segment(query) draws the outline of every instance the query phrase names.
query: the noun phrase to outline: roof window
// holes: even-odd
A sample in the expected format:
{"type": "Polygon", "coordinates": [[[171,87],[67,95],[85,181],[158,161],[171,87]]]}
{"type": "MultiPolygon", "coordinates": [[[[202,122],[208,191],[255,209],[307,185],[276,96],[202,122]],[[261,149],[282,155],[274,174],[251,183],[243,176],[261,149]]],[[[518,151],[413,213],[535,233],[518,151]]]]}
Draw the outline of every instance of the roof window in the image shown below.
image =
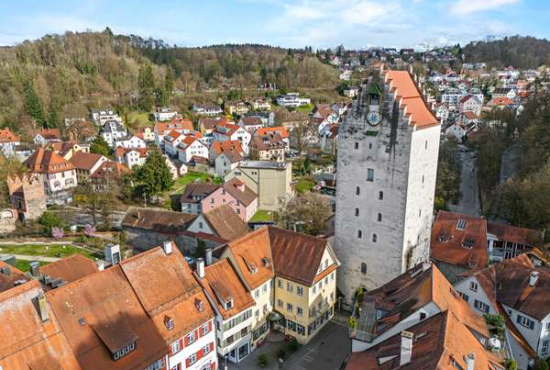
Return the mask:
{"type": "Polygon", "coordinates": [[[459,230],[464,230],[466,228],[467,222],[467,221],[463,219],[459,219],[457,223],[456,228],[459,230]]]}

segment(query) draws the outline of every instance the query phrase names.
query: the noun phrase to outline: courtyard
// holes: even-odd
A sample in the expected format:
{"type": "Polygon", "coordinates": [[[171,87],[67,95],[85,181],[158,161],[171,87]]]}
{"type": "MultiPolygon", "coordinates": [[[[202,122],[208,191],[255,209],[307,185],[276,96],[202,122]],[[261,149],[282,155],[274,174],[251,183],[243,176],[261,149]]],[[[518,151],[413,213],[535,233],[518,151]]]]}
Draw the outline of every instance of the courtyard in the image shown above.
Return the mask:
{"type": "MultiPolygon", "coordinates": [[[[238,364],[227,363],[227,370],[277,370],[281,369],[304,370],[338,370],[344,360],[351,350],[351,345],[348,338],[347,317],[336,315],[318,334],[310,343],[304,346],[300,346],[297,351],[289,355],[283,364],[279,364],[277,360],[278,354],[281,347],[285,346],[286,342],[276,341],[266,341],[262,346],[258,348],[246,358],[238,364]],[[268,360],[266,366],[260,367],[258,358],[263,355],[266,355],[268,360]]],[[[220,369],[224,369],[224,361],[220,358],[220,369]]]]}

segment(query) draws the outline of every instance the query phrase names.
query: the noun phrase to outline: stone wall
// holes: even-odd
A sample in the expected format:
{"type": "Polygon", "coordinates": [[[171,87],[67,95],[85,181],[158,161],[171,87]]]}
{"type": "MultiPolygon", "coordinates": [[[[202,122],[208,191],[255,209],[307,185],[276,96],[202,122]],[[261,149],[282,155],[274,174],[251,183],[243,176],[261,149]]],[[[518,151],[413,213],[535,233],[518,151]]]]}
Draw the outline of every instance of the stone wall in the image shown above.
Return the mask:
{"type": "Polygon", "coordinates": [[[15,231],[16,227],[17,216],[17,212],[15,209],[11,209],[0,209],[0,235],[5,235],[15,231]]]}

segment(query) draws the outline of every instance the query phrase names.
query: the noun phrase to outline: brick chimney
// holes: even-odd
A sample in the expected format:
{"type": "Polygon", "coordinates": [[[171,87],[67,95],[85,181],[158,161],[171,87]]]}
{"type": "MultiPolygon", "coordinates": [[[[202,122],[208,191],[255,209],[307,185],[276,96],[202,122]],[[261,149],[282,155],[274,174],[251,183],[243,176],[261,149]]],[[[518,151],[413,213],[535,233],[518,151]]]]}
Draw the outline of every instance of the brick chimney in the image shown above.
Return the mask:
{"type": "Polygon", "coordinates": [[[474,353],[469,353],[468,356],[465,357],[466,365],[467,363],[467,369],[465,370],[474,370],[475,366],[475,357],[474,353]]]}
{"type": "Polygon", "coordinates": [[[198,258],[197,260],[196,271],[199,278],[201,279],[205,277],[205,264],[203,258],[198,258]]]}
{"type": "Polygon", "coordinates": [[[168,255],[172,254],[173,248],[172,242],[170,241],[164,241],[163,244],[163,249],[166,255],[168,255]]]}
{"type": "Polygon", "coordinates": [[[538,281],[539,273],[538,271],[532,271],[530,275],[529,282],[529,286],[534,287],[538,281]]]}
{"type": "Polygon", "coordinates": [[[47,308],[46,298],[44,294],[42,293],[41,292],[37,298],[39,314],[42,322],[47,322],[49,319],[47,308]]]}

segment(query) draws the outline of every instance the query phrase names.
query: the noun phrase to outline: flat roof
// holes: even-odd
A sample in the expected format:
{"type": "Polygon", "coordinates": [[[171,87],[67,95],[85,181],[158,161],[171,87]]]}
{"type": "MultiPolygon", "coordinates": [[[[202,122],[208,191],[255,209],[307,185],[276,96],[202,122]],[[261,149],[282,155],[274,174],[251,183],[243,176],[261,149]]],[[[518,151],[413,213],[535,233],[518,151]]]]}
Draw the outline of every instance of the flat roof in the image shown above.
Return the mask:
{"type": "Polygon", "coordinates": [[[239,167],[252,168],[278,169],[286,169],[289,163],[285,162],[265,161],[242,161],[239,165],[239,167]]]}

